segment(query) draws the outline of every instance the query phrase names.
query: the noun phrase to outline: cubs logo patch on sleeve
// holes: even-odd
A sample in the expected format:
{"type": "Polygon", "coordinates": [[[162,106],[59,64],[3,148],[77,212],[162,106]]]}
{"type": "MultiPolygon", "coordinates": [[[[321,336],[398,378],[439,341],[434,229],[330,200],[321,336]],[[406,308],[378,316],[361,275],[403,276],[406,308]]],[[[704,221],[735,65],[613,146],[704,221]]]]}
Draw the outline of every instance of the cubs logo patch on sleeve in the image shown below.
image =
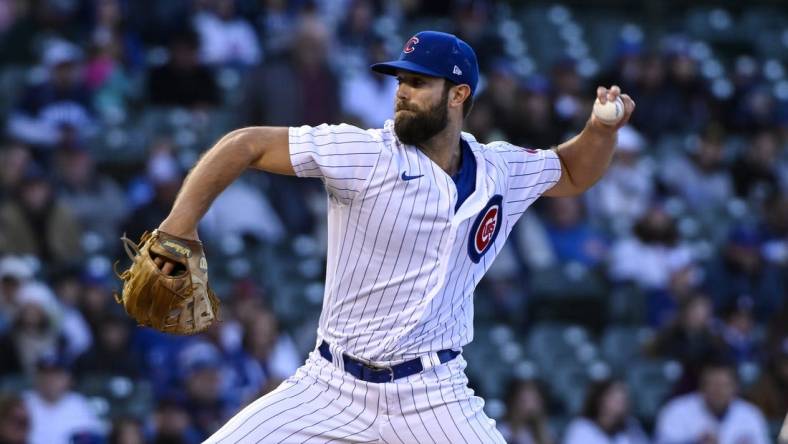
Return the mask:
{"type": "Polygon", "coordinates": [[[502,195],[495,195],[478,215],[471,228],[468,243],[468,252],[471,259],[474,263],[479,263],[482,257],[489,249],[494,242],[500,230],[502,222],[502,195]]]}

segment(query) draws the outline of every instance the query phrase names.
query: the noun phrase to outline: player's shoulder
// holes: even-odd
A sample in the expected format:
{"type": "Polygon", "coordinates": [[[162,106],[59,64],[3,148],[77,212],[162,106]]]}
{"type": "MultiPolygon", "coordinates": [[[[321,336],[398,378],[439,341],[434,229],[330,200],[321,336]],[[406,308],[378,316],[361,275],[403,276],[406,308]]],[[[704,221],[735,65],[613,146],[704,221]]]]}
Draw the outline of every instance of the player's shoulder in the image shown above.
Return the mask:
{"type": "Polygon", "coordinates": [[[289,128],[290,144],[315,144],[321,146],[341,146],[343,150],[350,146],[364,147],[368,149],[382,150],[390,138],[385,128],[376,128],[364,129],[357,126],[345,123],[333,124],[324,123],[316,126],[303,125],[289,128]]]}
{"type": "Polygon", "coordinates": [[[518,146],[506,141],[494,141],[487,143],[481,143],[477,141],[473,135],[463,132],[462,136],[469,144],[473,150],[481,153],[484,158],[493,161],[497,160],[506,163],[522,158],[523,156],[540,155],[541,150],[534,149],[518,146]]]}
{"type": "Polygon", "coordinates": [[[372,139],[379,139],[380,137],[381,129],[366,129],[347,123],[331,124],[327,123],[323,123],[315,126],[303,125],[295,128],[298,130],[318,133],[331,134],[338,137],[351,138],[372,139]]]}
{"type": "Polygon", "coordinates": [[[494,141],[484,145],[487,149],[496,153],[504,157],[528,155],[538,155],[544,150],[527,147],[519,146],[506,141],[494,141]]]}

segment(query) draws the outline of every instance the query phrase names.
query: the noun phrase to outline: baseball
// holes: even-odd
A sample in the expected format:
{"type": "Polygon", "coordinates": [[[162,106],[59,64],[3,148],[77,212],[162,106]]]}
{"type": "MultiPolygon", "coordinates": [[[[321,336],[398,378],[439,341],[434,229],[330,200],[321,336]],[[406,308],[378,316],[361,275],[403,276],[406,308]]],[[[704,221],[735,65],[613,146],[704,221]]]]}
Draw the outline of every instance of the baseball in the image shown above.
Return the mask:
{"type": "Polygon", "coordinates": [[[604,104],[601,103],[597,97],[593,107],[593,112],[596,117],[604,123],[610,125],[614,125],[619,122],[624,115],[624,104],[619,96],[615,101],[608,101],[604,104]]]}

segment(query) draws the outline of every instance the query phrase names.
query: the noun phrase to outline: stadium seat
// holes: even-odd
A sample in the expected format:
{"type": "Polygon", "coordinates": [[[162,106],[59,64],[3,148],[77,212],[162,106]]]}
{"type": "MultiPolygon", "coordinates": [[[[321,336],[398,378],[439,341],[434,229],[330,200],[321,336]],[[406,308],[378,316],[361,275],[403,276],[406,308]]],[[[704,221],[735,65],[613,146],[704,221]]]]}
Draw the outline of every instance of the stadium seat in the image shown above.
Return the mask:
{"type": "Polygon", "coordinates": [[[653,336],[654,332],[650,329],[646,327],[618,326],[614,325],[606,329],[601,339],[601,352],[602,356],[619,374],[623,374],[626,370],[629,363],[643,357],[642,353],[643,347],[653,336]]]}
{"type": "Polygon", "coordinates": [[[144,417],[152,409],[153,393],[149,383],[141,381],[133,381],[125,377],[97,374],[84,376],[77,386],[77,391],[88,397],[101,416],[111,419],[126,416],[144,417]]]}
{"type": "Polygon", "coordinates": [[[0,393],[20,393],[31,388],[32,386],[32,381],[27,376],[20,374],[9,374],[11,375],[6,375],[0,378],[0,393]]]}
{"type": "Polygon", "coordinates": [[[647,421],[653,420],[658,412],[659,408],[664,402],[676,380],[680,377],[682,370],[680,364],[675,361],[665,360],[639,360],[629,363],[626,379],[632,394],[634,413],[647,421]]]}

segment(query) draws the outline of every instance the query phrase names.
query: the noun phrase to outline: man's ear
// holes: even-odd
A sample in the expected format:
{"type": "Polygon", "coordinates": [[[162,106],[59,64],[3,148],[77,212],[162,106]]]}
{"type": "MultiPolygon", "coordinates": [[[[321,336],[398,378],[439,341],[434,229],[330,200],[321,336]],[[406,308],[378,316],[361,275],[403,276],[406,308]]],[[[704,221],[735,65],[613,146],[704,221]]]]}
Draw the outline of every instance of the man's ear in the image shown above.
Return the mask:
{"type": "Polygon", "coordinates": [[[468,99],[471,94],[471,91],[469,86],[465,84],[455,85],[457,86],[452,87],[450,97],[450,104],[453,106],[457,106],[462,107],[464,102],[468,99]]]}

